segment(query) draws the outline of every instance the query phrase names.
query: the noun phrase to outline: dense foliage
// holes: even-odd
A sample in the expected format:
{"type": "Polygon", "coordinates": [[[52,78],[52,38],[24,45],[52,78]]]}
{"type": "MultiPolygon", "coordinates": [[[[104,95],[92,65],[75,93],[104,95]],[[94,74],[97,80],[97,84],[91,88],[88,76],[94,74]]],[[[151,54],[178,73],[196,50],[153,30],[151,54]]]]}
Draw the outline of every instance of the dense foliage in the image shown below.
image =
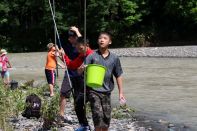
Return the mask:
{"type": "MultiPolygon", "coordinates": [[[[110,31],[113,35],[113,47],[128,47],[151,46],[180,45],[189,44],[196,44],[189,41],[196,41],[197,31],[197,0],[167,0],[163,1],[159,0],[87,0],[87,34],[91,41],[92,47],[96,47],[96,40],[99,32],[105,30],[110,31]]],[[[44,51],[47,43],[54,40],[53,22],[50,11],[48,0],[0,0],[0,46],[16,52],[27,51],[44,51]]],[[[62,36],[65,36],[65,32],[69,26],[74,25],[78,26],[83,33],[84,4],[84,0],[55,0],[55,7],[56,13],[55,13],[58,29],[62,36]]]]}

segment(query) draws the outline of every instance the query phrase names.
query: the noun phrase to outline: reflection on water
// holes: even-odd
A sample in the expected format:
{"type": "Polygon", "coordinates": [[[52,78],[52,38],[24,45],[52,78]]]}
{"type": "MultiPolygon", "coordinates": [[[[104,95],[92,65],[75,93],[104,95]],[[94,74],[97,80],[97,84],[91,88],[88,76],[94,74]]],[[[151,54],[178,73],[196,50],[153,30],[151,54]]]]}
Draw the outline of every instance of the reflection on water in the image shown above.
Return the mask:
{"type": "MultiPolygon", "coordinates": [[[[197,82],[197,59],[193,58],[156,58],[128,57],[126,58],[121,58],[121,62],[123,67],[124,73],[124,89],[125,95],[127,99],[127,103],[136,109],[149,115],[154,118],[159,119],[164,119],[172,122],[179,123],[183,123],[189,126],[195,127],[197,131],[197,82]]],[[[45,83],[44,68],[46,53],[33,53],[29,54],[10,54],[11,61],[15,68],[11,72],[13,78],[17,80],[28,80],[32,79],[44,81],[45,83]]],[[[114,97],[113,104],[118,104],[117,89],[115,89],[112,97],[114,97]]],[[[63,70],[59,70],[60,76],[58,79],[58,83],[61,83],[64,72],[63,70]]]]}

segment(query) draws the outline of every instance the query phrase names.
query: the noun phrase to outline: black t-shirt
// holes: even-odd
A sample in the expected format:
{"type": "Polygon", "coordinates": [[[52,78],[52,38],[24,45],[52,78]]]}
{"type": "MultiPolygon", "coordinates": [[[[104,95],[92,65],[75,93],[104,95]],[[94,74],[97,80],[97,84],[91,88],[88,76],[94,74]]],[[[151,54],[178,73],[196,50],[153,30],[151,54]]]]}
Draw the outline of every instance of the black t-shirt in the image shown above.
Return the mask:
{"type": "MultiPolygon", "coordinates": [[[[73,60],[78,57],[79,54],[76,48],[70,43],[69,42],[68,40],[64,38],[64,39],[61,40],[62,46],[62,47],[69,58],[69,59],[73,60]]],[[[68,69],[69,76],[71,77],[75,77],[79,76],[79,75],[76,70],[74,70],[68,69]]]]}

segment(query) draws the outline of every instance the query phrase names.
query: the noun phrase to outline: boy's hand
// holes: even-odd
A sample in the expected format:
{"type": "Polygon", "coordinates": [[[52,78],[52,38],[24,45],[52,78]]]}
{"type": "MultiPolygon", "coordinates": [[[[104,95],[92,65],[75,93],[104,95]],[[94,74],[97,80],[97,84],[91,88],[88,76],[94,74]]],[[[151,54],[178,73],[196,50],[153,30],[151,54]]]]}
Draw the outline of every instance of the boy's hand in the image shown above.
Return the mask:
{"type": "Polygon", "coordinates": [[[61,68],[64,69],[66,68],[65,65],[61,65],[61,68]]]}
{"type": "Polygon", "coordinates": [[[62,57],[65,53],[62,47],[59,51],[60,55],[62,55],[62,57]]]}
{"type": "Polygon", "coordinates": [[[79,66],[77,70],[78,74],[82,74],[87,66],[87,65],[82,64],[80,67],[79,66]]]}
{"type": "Polygon", "coordinates": [[[55,49],[59,50],[59,48],[55,43],[54,47],[55,45],[55,49]]]}
{"type": "Polygon", "coordinates": [[[124,94],[119,94],[119,102],[121,106],[127,105],[126,104],[126,100],[124,96],[122,95],[124,94]]]}
{"type": "Polygon", "coordinates": [[[76,26],[72,26],[71,25],[70,30],[76,33],[77,32],[79,32],[78,28],[76,26]]]}
{"type": "Polygon", "coordinates": [[[70,30],[76,33],[78,37],[81,37],[82,36],[81,33],[80,33],[78,28],[74,26],[73,26],[69,28],[71,29],[70,30]]]}
{"type": "Polygon", "coordinates": [[[59,57],[60,55],[60,53],[55,51],[50,53],[52,54],[52,55],[56,57],[59,57]]]}

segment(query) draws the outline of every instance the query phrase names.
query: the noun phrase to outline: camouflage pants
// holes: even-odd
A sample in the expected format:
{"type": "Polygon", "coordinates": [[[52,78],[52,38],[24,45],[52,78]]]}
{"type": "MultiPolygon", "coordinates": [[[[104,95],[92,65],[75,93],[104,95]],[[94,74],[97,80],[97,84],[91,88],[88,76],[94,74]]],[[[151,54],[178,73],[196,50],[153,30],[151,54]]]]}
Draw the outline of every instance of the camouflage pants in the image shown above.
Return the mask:
{"type": "Polygon", "coordinates": [[[92,112],[92,116],[94,124],[94,127],[104,128],[108,128],[110,124],[111,116],[111,105],[110,94],[108,94],[98,93],[90,90],[88,94],[88,96],[90,103],[92,112]]]}

